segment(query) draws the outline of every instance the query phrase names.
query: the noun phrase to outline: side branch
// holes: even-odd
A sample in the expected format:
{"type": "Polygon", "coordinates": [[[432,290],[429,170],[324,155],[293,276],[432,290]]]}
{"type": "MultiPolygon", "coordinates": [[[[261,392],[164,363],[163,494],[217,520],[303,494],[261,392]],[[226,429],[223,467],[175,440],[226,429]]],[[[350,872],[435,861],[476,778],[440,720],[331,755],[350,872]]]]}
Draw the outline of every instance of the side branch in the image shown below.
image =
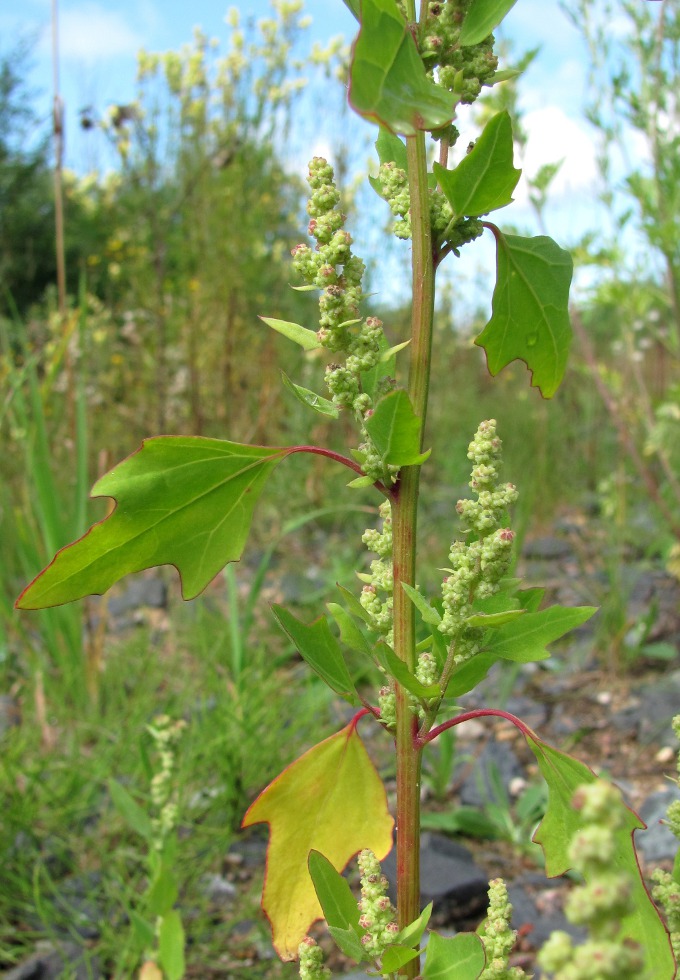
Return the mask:
{"type": "Polygon", "coordinates": [[[503,718],[511,722],[527,737],[537,740],[537,736],[529,726],[516,716],[500,709],[476,709],[457,716],[437,726],[424,735],[418,735],[415,741],[417,747],[422,749],[424,745],[436,739],[442,732],[452,728],[466,721],[487,716],[493,716],[503,718]]]}
{"type": "MultiPolygon", "coordinates": [[[[295,453],[302,452],[324,456],[342,464],[354,471],[359,476],[365,476],[365,475],[359,464],[347,457],[341,454],[326,448],[312,445],[300,445],[287,448],[287,454],[291,455],[295,453]]],[[[373,485],[377,490],[389,499],[395,499],[396,496],[395,489],[389,489],[380,481],[375,481],[373,485]]]]}

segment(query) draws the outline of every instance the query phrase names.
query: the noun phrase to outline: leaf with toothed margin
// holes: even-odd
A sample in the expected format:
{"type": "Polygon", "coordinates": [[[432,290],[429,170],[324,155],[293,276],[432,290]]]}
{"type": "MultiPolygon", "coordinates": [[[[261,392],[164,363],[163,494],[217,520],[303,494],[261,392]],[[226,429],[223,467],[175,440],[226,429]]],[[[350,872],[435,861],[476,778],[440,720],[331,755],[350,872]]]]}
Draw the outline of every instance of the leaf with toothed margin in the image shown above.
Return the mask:
{"type": "MultiPolygon", "coordinates": [[[[568,853],[570,843],[582,826],[582,818],[571,802],[579,785],[594,783],[598,778],[586,765],[541,741],[529,730],[525,730],[524,735],[548,786],[549,794],[547,811],[533,838],[544,850],[547,876],[552,877],[566,873],[572,866],[568,853]]],[[[646,889],[637,860],[633,839],[633,832],[645,826],[636,814],[627,807],[620,795],[617,807],[623,816],[623,825],[612,832],[616,843],[614,855],[610,863],[611,869],[625,874],[632,887],[633,911],[621,920],[621,940],[629,940],[640,945],[647,965],[640,975],[653,977],[657,980],[671,980],[675,975],[675,968],[668,935],[646,889]]]]}
{"type": "Polygon", "coordinates": [[[381,124],[393,132],[411,136],[420,130],[438,128],[451,121],[454,111],[454,97],[428,78],[414,39],[404,18],[394,0],[361,0],[360,30],[353,47],[350,69],[349,102],[358,114],[381,124]]]}
{"type": "Polygon", "coordinates": [[[246,812],[242,827],[264,822],[269,823],[270,833],[262,906],[272,926],[273,944],[281,959],[290,960],[297,956],[298,947],[313,922],[323,914],[308,867],[308,856],[312,850],[319,851],[339,872],[359,850],[370,848],[381,861],[391,849],[394,822],[389,813],[385,789],[352,722],[339,732],[315,746],[288,767],[264,790],[246,812]]]}
{"type": "Polygon", "coordinates": [[[512,195],[522,171],[515,168],[513,162],[513,136],[511,118],[506,110],[494,115],[487,123],[472,149],[453,170],[448,170],[435,162],[434,171],[443,192],[452,207],[454,218],[480,216],[504,207],[513,201],[512,195]]]}
{"type": "Polygon", "coordinates": [[[220,440],[195,437],[162,436],[145,440],[140,449],[101,478],[94,486],[91,495],[116,498],[117,506],[110,516],[93,526],[81,539],[59,551],[49,566],[28,586],[17,601],[17,608],[34,609],[63,604],[91,594],[102,594],[123,576],[157,565],[173,564],[180,574],[184,599],[196,597],[228,562],[240,560],[257,500],[272,470],[292,449],[249,446],[220,440]]]}
{"type": "Polygon", "coordinates": [[[497,275],[492,301],[492,318],[474,342],[486,351],[489,372],[494,376],[513,360],[523,360],[532,373],[532,385],[539,388],[543,397],[550,399],[560,385],[566,366],[571,340],[571,330],[568,308],[569,290],[573,267],[571,256],[546,235],[530,238],[503,234],[496,226],[488,224],[496,239],[497,253],[497,275]]]}

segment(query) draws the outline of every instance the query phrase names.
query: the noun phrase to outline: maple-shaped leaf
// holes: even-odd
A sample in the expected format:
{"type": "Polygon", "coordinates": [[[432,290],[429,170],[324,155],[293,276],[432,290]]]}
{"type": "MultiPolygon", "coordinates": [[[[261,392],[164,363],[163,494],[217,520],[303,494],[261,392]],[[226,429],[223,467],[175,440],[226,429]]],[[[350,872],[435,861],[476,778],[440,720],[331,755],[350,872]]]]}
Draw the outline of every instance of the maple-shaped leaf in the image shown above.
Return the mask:
{"type": "Polygon", "coordinates": [[[442,127],[452,119],[454,112],[454,97],[448,92],[438,87],[428,78],[413,36],[402,14],[394,0],[361,0],[361,28],[353,48],[350,69],[349,101],[357,113],[383,125],[393,132],[411,136],[419,130],[442,127]]]}
{"type": "MultiPolygon", "coordinates": [[[[548,809],[533,838],[544,850],[547,875],[551,877],[563,874],[572,867],[568,857],[569,844],[582,825],[582,818],[572,805],[574,793],[580,785],[593,783],[598,778],[586,765],[541,741],[525,729],[525,736],[549,789],[548,809]]],[[[632,883],[633,911],[621,921],[622,937],[639,944],[645,956],[647,969],[644,975],[659,980],[671,980],[675,975],[675,966],[668,935],[642,879],[633,842],[633,832],[645,826],[637,815],[627,807],[621,797],[619,804],[624,816],[623,826],[614,832],[616,848],[612,864],[615,870],[624,872],[632,883]]]]}
{"type": "Polygon", "coordinates": [[[564,374],[571,338],[568,303],[573,264],[571,256],[546,235],[529,238],[503,234],[495,225],[487,224],[496,238],[497,252],[497,279],[492,300],[492,317],[474,343],[485,348],[489,372],[495,376],[502,368],[515,359],[523,360],[532,373],[532,385],[538,387],[545,398],[550,398],[558,388],[564,374]]]}
{"type": "Polygon", "coordinates": [[[511,120],[508,111],[502,111],[493,116],[488,122],[473,147],[452,171],[434,163],[434,172],[446,197],[451,205],[456,219],[466,216],[480,216],[504,207],[513,200],[512,195],[522,171],[515,168],[513,162],[513,136],[511,120]]]}
{"type": "Polygon", "coordinates": [[[37,609],[69,602],[90,594],[102,594],[125,575],[158,565],[173,564],[180,573],[184,598],[194,598],[228,562],[239,560],[248,534],[255,504],[270,473],[291,449],[248,446],[215,439],[163,436],[144,440],[140,449],[105,475],[93,486],[92,495],[116,498],[117,506],[110,516],[93,526],[83,537],[59,551],[49,566],[24,590],[17,603],[19,609],[37,609]]]}
{"type": "Polygon", "coordinates": [[[273,944],[282,960],[296,958],[298,946],[313,922],[323,915],[308,867],[308,857],[312,850],[320,851],[339,872],[358,851],[369,847],[381,861],[392,847],[393,820],[388,811],[385,789],[363,745],[353,721],[339,732],[315,746],[284,770],[260,795],[249,808],[243,820],[243,828],[262,822],[269,823],[270,831],[262,906],[272,926],[273,944]]]}

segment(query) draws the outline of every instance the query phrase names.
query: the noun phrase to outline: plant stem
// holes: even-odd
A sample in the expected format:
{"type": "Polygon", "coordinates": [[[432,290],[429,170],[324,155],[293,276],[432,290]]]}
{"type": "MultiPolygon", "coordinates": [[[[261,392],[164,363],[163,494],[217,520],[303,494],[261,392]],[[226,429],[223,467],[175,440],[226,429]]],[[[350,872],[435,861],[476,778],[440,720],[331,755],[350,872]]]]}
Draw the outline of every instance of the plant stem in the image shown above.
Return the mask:
{"type": "MultiPolygon", "coordinates": [[[[408,168],[411,204],[413,305],[412,309],[411,354],[408,391],[416,414],[425,422],[428,397],[434,300],[434,276],[424,135],[420,133],[407,139],[408,168]]],[[[421,748],[417,741],[417,719],[411,710],[408,692],[398,684],[396,694],[397,726],[397,900],[400,929],[414,920],[420,912],[420,790],[421,748]]],[[[401,587],[402,583],[415,585],[417,514],[420,467],[410,466],[401,470],[397,499],[393,504],[394,637],[395,652],[413,672],[416,665],[414,607],[401,587]]],[[[420,972],[419,960],[415,959],[402,968],[401,976],[415,978],[420,972]]]]}

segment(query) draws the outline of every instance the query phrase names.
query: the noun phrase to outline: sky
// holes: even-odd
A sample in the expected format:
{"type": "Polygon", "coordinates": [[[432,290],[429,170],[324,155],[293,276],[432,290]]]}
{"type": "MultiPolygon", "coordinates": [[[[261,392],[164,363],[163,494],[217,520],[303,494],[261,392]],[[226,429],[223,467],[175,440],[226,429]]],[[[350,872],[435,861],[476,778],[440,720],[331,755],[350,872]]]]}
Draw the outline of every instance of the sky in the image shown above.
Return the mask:
{"type": "MultiPolygon", "coordinates": [[[[222,0],[163,0],[59,0],[60,88],[66,111],[66,165],[82,173],[105,166],[91,134],[79,129],[78,110],[90,104],[100,116],[110,103],[122,104],[133,100],[136,56],[141,47],[151,52],[174,49],[191,40],[193,27],[198,24],[208,35],[226,41],[229,32],[225,20],[228,6],[237,6],[244,16],[263,17],[271,12],[269,0],[227,3],[222,0]]],[[[592,131],[581,115],[587,81],[586,60],[582,42],[555,0],[519,0],[504,22],[502,33],[519,53],[540,44],[540,53],[521,83],[523,123],[530,140],[522,165],[531,175],[543,164],[564,160],[553,188],[549,233],[567,242],[576,240],[592,219],[597,178],[596,151],[592,131]]],[[[51,0],[22,0],[22,5],[0,5],[0,52],[11,50],[11,39],[34,38],[32,88],[41,95],[39,103],[45,116],[49,117],[52,91],[51,42],[51,0]]],[[[304,11],[311,16],[310,40],[324,42],[341,33],[350,41],[356,24],[342,0],[305,0],[304,11]]],[[[516,190],[512,220],[528,228],[533,220],[523,180],[516,190]]],[[[327,148],[322,124],[312,126],[310,152],[304,159],[327,148]]],[[[357,145],[366,147],[366,163],[373,136],[370,125],[357,123],[357,145]]],[[[292,166],[302,171],[304,160],[293,155],[292,166]]]]}

